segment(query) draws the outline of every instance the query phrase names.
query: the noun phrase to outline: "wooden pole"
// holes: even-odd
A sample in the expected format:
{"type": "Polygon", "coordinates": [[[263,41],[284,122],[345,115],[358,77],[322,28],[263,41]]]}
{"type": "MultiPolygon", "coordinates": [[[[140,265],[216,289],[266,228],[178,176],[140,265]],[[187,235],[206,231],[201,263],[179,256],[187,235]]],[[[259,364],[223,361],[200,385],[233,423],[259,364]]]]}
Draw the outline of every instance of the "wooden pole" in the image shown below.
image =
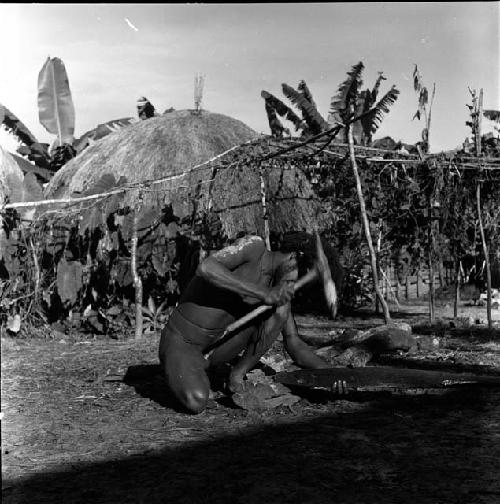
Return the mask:
{"type": "Polygon", "coordinates": [[[435,320],[435,305],[434,272],[434,262],[433,258],[434,248],[433,217],[432,212],[432,202],[430,197],[428,203],[429,220],[428,227],[428,256],[429,278],[429,313],[430,323],[433,324],[435,320]]]}
{"type": "Polygon", "coordinates": [[[481,140],[482,126],[483,104],[483,90],[481,87],[479,97],[476,102],[476,128],[475,135],[476,153],[477,157],[481,157],[481,140]]]}
{"type": "Polygon", "coordinates": [[[260,184],[261,194],[262,212],[264,224],[264,237],[267,249],[271,251],[270,237],[269,218],[267,209],[266,194],[266,187],[265,183],[264,170],[261,164],[259,167],[260,184]]]}
{"type": "Polygon", "coordinates": [[[458,307],[460,299],[460,261],[458,257],[456,259],[455,275],[454,284],[455,288],[454,309],[454,318],[458,318],[458,307]]]}
{"type": "MultiPolygon", "coordinates": [[[[377,241],[376,252],[376,256],[377,272],[381,271],[380,268],[380,256],[381,250],[382,228],[382,224],[380,220],[379,223],[377,227],[378,231],[377,241]]],[[[375,296],[375,313],[378,315],[380,312],[380,306],[378,296],[375,296]]]]}
{"type": "Polygon", "coordinates": [[[377,261],[376,254],[371,236],[369,222],[366,211],[366,206],[364,198],[354,150],[354,144],[352,128],[352,123],[348,123],[347,129],[350,159],[352,168],[356,183],[356,187],[360,208],[362,223],[369,250],[371,265],[373,282],[376,296],[382,306],[385,322],[387,325],[391,319],[388,307],[380,290],[378,273],[377,268],[377,261]]]}
{"type": "Polygon", "coordinates": [[[135,340],[142,339],[143,333],[143,311],[142,313],[143,289],[142,280],[138,272],[137,265],[138,228],[138,222],[139,212],[142,202],[142,195],[141,191],[138,191],[137,203],[133,211],[132,233],[131,246],[131,270],[134,283],[135,293],[135,340]]]}
{"type": "Polygon", "coordinates": [[[40,272],[40,268],[37,254],[38,252],[38,247],[35,246],[31,235],[29,240],[33,258],[34,274],[35,278],[34,279],[34,305],[36,306],[38,302],[39,289],[40,283],[40,279],[41,275],[40,272]]]}
{"type": "Polygon", "coordinates": [[[420,296],[421,289],[420,280],[420,259],[419,262],[418,268],[416,272],[416,294],[417,300],[420,296]]]}
{"type": "Polygon", "coordinates": [[[490,266],[489,253],[486,241],[483,224],[481,212],[481,181],[478,180],[476,187],[476,200],[478,216],[479,225],[481,237],[483,251],[485,259],[486,268],[487,284],[487,311],[488,327],[491,331],[492,327],[491,304],[491,270],[490,266]]]}

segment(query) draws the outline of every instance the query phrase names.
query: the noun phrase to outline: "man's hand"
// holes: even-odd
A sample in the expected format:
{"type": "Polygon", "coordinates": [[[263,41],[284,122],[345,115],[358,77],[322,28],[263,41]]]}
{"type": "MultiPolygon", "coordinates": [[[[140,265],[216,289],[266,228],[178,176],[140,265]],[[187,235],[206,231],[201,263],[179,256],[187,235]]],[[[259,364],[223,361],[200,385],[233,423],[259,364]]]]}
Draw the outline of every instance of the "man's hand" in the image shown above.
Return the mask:
{"type": "Polygon", "coordinates": [[[292,298],[294,294],[294,282],[285,282],[281,284],[270,288],[265,296],[264,303],[268,305],[281,306],[289,302],[292,298]]]}
{"type": "Polygon", "coordinates": [[[347,387],[347,382],[343,380],[333,382],[331,387],[331,391],[339,395],[347,395],[349,392],[348,385],[347,387]]]}

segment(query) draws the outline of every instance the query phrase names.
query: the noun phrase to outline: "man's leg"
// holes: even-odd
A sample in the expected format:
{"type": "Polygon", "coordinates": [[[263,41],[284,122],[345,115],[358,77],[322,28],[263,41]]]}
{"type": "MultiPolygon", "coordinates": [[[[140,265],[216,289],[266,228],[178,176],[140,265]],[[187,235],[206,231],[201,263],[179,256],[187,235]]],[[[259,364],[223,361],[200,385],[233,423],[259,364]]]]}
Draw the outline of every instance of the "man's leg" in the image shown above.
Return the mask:
{"type": "Polygon", "coordinates": [[[210,390],[210,383],[206,372],[208,364],[202,353],[201,348],[193,344],[187,343],[177,331],[167,326],[162,332],[159,353],[160,361],[170,390],[185,408],[194,413],[199,413],[205,409],[208,401],[210,390]]]}
{"type": "Polygon", "coordinates": [[[214,367],[224,363],[227,363],[231,361],[241,353],[248,345],[251,338],[256,330],[256,326],[251,326],[240,331],[232,335],[228,340],[211,350],[208,359],[210,367],[214,367]]]}
{"type": "Polygon", "coordinates": [[[230,390],[235,391],[239,388],[245,376],[259,361],[276,340],[289,316],[291,308],[289,302],[287,304],[277,308],[273,315],[263,322],[259,328],[254,332],[249,340],[242,356],[238,362],[234,365],[229,377],[229,386],[230,390]]]}

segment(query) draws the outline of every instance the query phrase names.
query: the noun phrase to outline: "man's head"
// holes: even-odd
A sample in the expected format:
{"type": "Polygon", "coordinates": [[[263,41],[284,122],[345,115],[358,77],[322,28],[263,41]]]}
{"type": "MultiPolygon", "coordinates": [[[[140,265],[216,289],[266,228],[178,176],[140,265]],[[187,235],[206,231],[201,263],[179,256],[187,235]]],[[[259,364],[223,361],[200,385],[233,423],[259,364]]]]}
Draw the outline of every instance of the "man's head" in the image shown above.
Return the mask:
{"type": "Polygon", "coordinates": [[[154,117],[155,113],[155,109],[153,105],[149,101],[146,97],[140,97],[137,102],[137,109],[138,117],[142,120],[154,117]]]}

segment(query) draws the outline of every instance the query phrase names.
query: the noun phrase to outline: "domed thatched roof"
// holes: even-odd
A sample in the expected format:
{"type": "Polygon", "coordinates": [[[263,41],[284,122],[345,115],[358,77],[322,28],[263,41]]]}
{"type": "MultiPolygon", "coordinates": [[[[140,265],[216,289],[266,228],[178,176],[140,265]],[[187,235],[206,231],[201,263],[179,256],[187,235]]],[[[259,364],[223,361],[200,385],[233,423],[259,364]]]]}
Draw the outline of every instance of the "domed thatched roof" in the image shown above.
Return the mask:
{"type": "Polygon", "coordinates": [[[234,146],[259,137],[257,133],[240,121],[227,116],[206,111],[196,114],[188,110],[181,110],[128,125],[91,145],[57,172],[45,190],[48,198],[59,198],[68,197],[75,192],[82,192],[90,188],[106,173],[113,174],[116,180],[123,176],[131,183],[155,179],[182,172],[215,156],[234,146]]]}
{"type": "MultiPolygon", "coordinates": [[[[125,126],[91,145],[57,172],[46,188],[46,198],[66,198],[90,192],[105,192],[112,188],[101,182],[102,177],[116,182],[125,177],[127,184],[163,179],[172,175],[180,175],[143,188],[141,210],[170,207],[174,216],[181,221],[193,222],[194,216],[210,215],[218,219],[226,236],[233,237],[242,232],[256,232],[262,235],[264,226],[261,193],[261,170],[255,161],[253,147],[235,149],[229,159],[200,167],[195,170],[190,169],[232,148],[260,138],[258,134],[241,122],[224,115],[202,111],[200,115],[184,109],[125,126]]],[[[262,168],[266,186],[269,223],[272,231],[303,230],[310,229],[317,221],[319,210],[314,192],[301,169],[285,165],[262,168]]],[[[137,207],[137,190],[128,190],[123,196],[123,205],[137,207]]]]}

